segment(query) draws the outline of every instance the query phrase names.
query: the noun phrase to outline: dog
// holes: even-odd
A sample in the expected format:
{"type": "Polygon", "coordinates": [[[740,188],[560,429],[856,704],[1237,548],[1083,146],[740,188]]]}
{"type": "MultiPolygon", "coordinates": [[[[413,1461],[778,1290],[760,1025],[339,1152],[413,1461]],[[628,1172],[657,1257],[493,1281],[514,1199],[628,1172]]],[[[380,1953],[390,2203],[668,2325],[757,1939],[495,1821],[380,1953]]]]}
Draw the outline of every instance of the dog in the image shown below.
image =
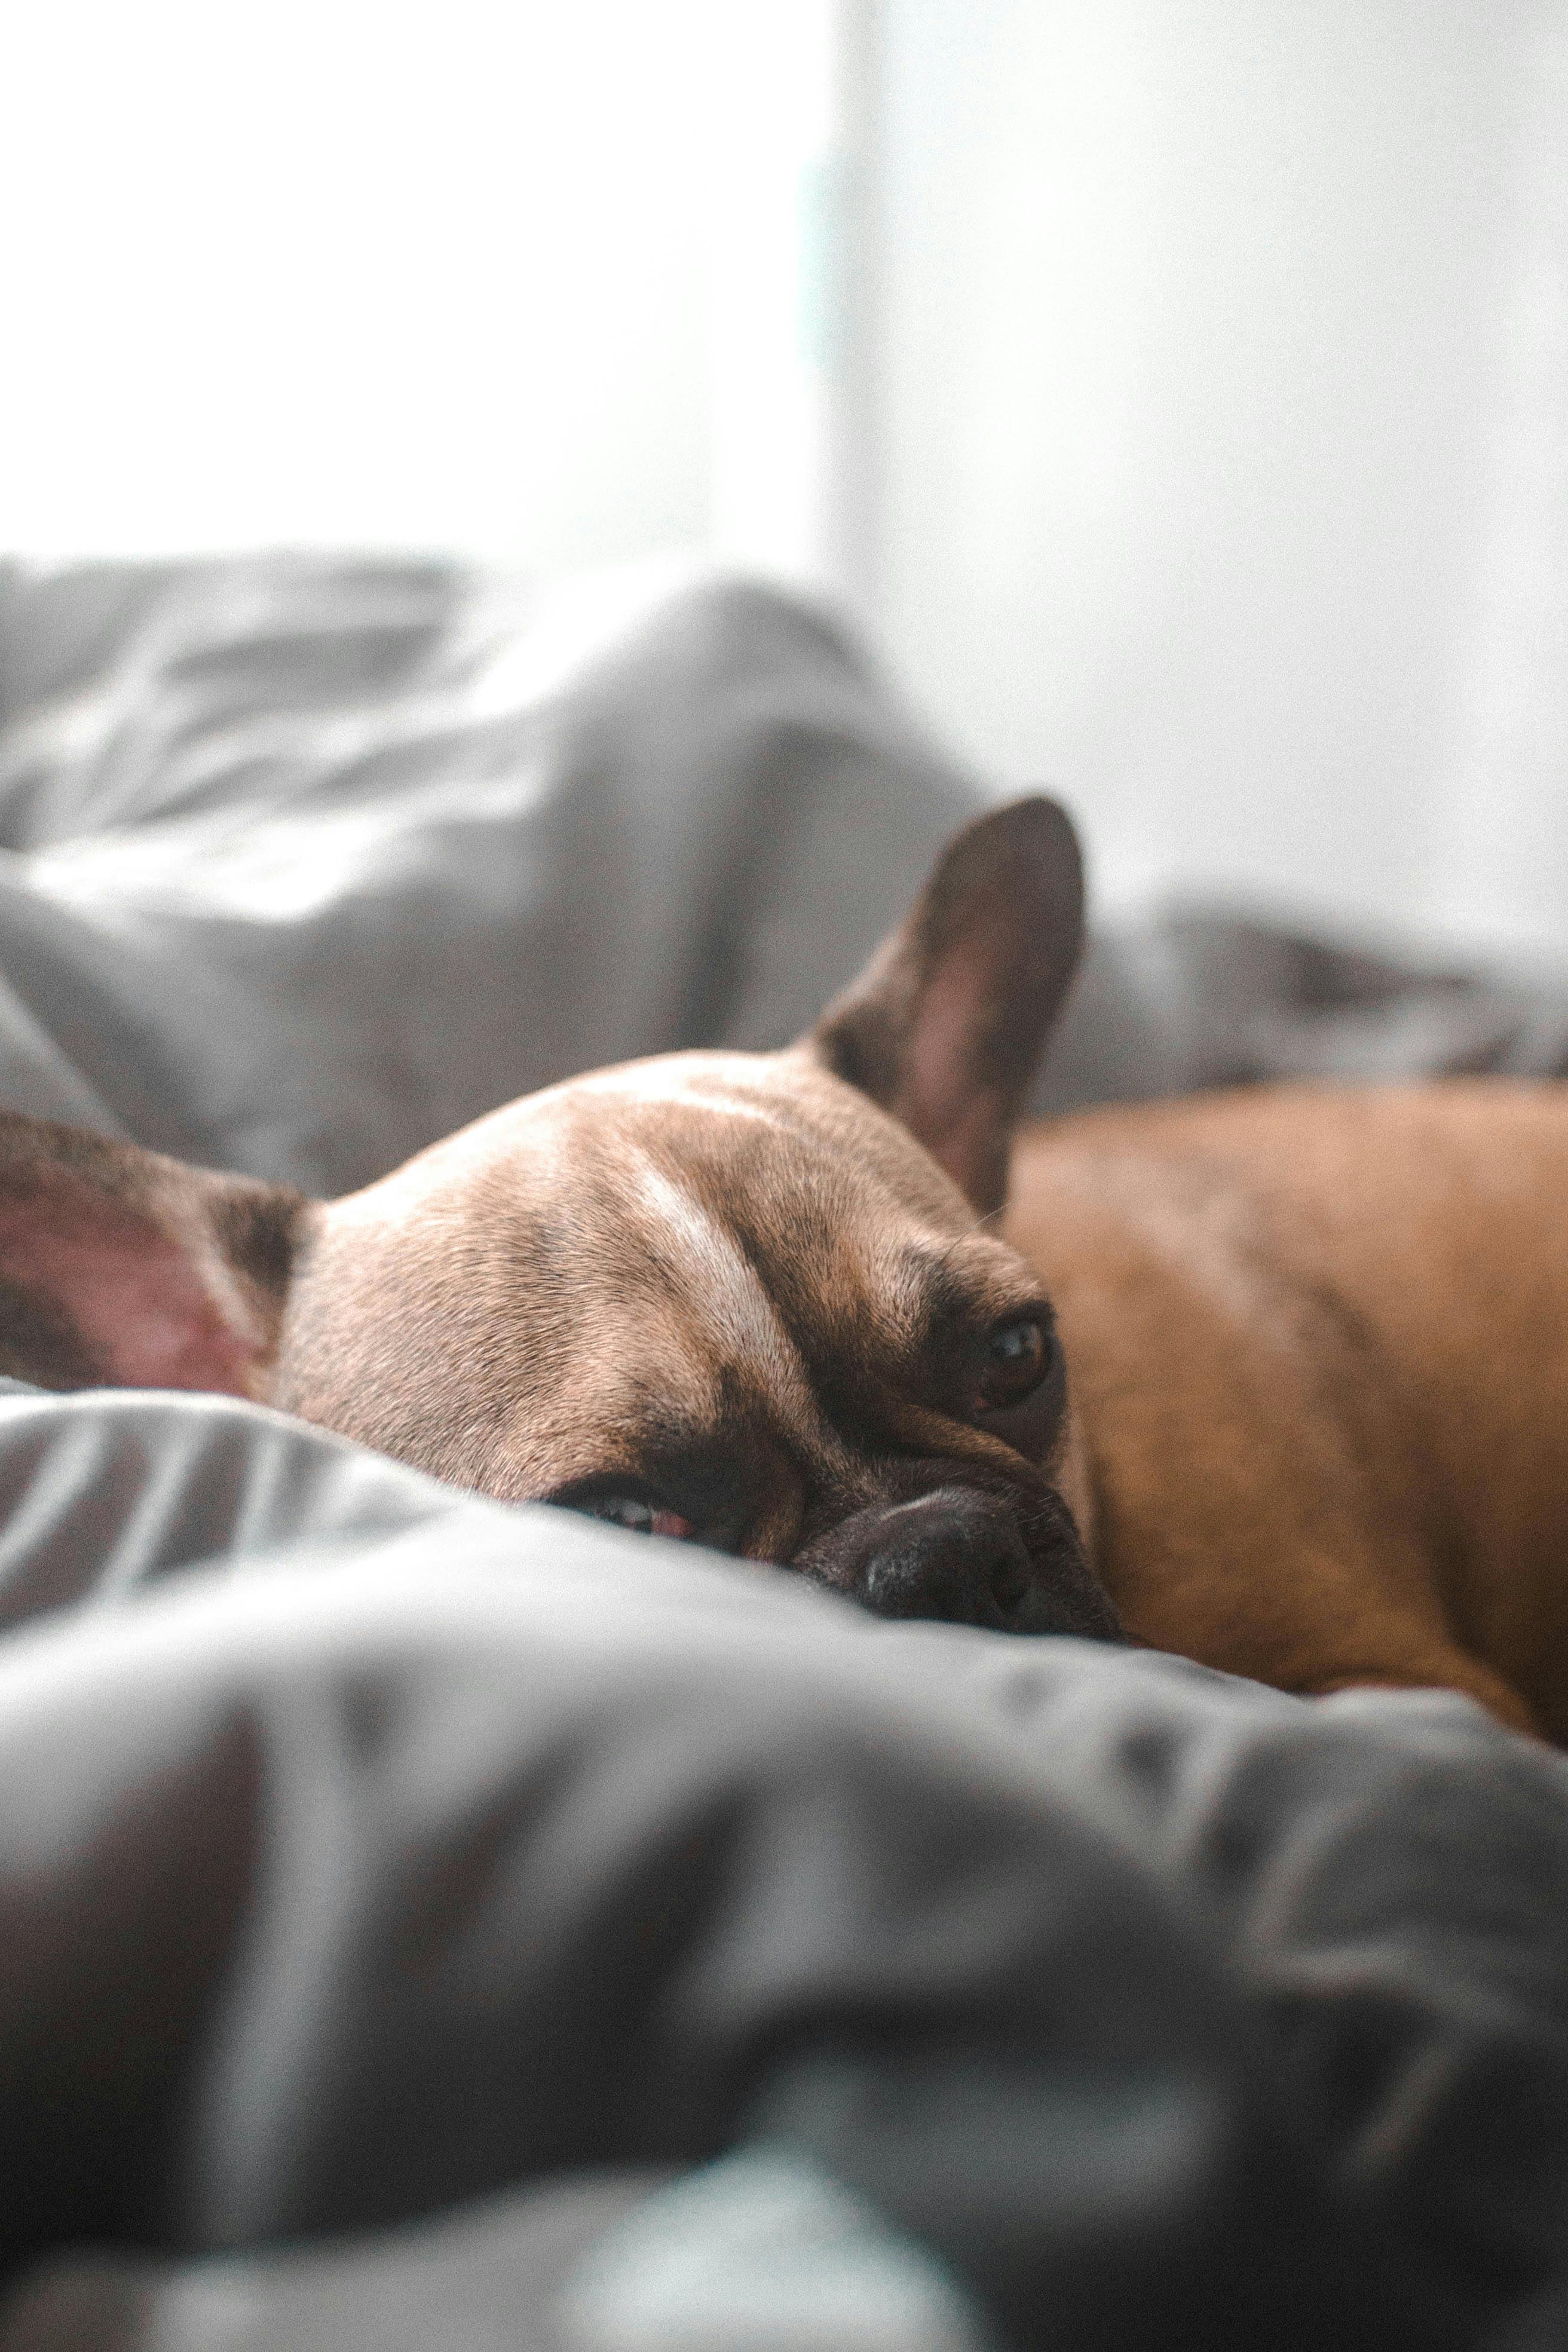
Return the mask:
{"type": "Polygon", "coordinates": [[[1568,1107],[1552,1084],[1451,1081],[1402,1089],[1279,1088],[1089,1112],[1015,1133],[1032,1075],[1074,978],[1083,939],[1083,871],[1072,825],[1057,803],[1037,796],[987,813],[952,842],[907,920],[805,1038],[778,1054],[685,1053],[574,1078],[490,1114],[357,1193],[328,1204],[26,1117],[0,1122],[0,1363],[48,1389],[109,1383],[226,1391],[261,1400],[489,1496],[562,1503],[629,1528],[787,1566],[886,1615],[1140,1642],[1302,1694],[1373,1684],[1460,1690],[1521,1730],[1568,1740],[1568,1592],[1561,1527],[1568,1480],[1568,1107]]]}

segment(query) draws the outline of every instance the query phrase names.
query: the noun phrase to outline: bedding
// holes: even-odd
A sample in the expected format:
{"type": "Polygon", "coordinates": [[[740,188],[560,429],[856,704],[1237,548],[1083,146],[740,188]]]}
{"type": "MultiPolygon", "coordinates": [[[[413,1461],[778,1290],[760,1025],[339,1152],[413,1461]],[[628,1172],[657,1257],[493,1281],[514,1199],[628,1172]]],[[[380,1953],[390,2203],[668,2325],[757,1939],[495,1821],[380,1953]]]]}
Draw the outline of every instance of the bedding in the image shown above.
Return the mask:
{"type": "MultiPolygon", "coordinates": [[[[989,789],[939,747],[866,652],[824,612],[772,588],[667,564],[544,586],[453,563],[277,554],[175,564],[0,565],[0,1102],[320,1193],[353,1189],[496,1103],[584,1068],[690,1045],[778,1045],[804,1029],[910,902],[942,842],[985,802],[989,789]]],[[[1277,1076],[1568,1068],[1568,982],[1475,972],[1192,908],[1100,930],[1040,1078],[1037,1110],[1277,1076]]]]}
{"type": "Polygon", "coordinates": [[[770,1043],[803,1028],[921,878],[938,843],[978,804],[978,789],[938,754],[842,633],[812,608],[745,583],[643,572],[543,591],[451,567],[284,558],[0,580],[0,1101],[121,1133],[180,1156],[331,1193],[355,1188],[497,1103],[584,1067],[714,1039],[770,1043]]]}
{"type": "Polygon", "coordinates": [[[1470,2345],[1549,2289],[1568,2254],[1568,1766],[1448,1696],[1351,1695],[1312,1706],[1152,1655],[872,1620],[800,1583],[544,1510],[472,1500],[255,1406],[124,1392],[55,1398],[15,1389],[0,1405],[9,1632],[0,1649],[0,2153],[4,2352],[65,2347],[461,2346],[1470,2345]]]}
{"type": "MultiPolygon", "coordinates": [[[[971,2352],[999,2347],[1447,2347],[1536,2352],[1568,2342],[1568,1767],[1448,1696],[1361,1693],[1310,1705],[1147,1654],[873,1621],[801,1584],[542,1509],[488,1504],[235,1400],[114,1391],[53,1397],[5,1382],[0,1406],[0,2352],[223,2352],[515,2344],[547,2352],[971,2352]]],[[[449,564],[280,556],[170,566],[0,567],[0,1102],[328,1192],[358,1184],[490,1103],[586,1065],[687,1043],[782,1041],[858,965],[949,830],[984,798],[834,622],[774,591],[669,571],[541,589],[449,564]]],[[[1039,1094],[1043,1106],[1297,1069],[1560,1068],[1568,1028],[1556,990],[1193,914],[1104,935],[1039,1094]]]]}

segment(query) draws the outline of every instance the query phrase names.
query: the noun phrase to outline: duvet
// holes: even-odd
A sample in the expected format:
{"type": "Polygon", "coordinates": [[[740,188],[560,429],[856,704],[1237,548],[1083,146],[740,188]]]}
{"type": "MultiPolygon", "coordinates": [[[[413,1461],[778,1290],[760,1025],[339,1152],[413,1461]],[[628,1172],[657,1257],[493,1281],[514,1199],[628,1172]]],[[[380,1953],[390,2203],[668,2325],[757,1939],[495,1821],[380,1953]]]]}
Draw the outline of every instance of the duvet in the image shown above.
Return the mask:
{"type": "Polygon", "coordinates": [[[14,1388],[0,1403],[5,1545],[0,1573],[0,2151],[1,2348],[641,2347],[1384,2346],[1553,2342],[1551,2295],[1568,2264],[1568,1767],[1450,1696],[1372,1694],[1303,1703],[1149,1654],[872,1620],[795,1581],[539,1509],[477,1502],[257,1407],[123,1391],[51,1398],[14,1388]]]}
{"type": "MultiPolygon", "coordinates": [[[[0,2352],[984,2352],[999,2347],[1448,2347],[1535,2352],[1568,2343],[1568,1766],[1447,1696],[1366,1693],[1307,1704],[1147,1654],[872,1620],[795,1581],[542,1509],[484,1504],[260,1408],[186,1394],[41,1394],[9,1382],[0,1402],[0,2352]]],[[[444,566],[265,562],[0,574],[0,1101],[323,1191],[363,1181],[464,1117],[575,1066],[689,1042],[777,1043],[858,962],[943,835],[981,797],[831,623],[764,591],[668,581],[548,598],[444,566]]],[[[1562,1000],[1238,926],[1185,925],[1103,942],[1042,1101],[1311,1067],[1560,1066],[1562,1000]]]]}

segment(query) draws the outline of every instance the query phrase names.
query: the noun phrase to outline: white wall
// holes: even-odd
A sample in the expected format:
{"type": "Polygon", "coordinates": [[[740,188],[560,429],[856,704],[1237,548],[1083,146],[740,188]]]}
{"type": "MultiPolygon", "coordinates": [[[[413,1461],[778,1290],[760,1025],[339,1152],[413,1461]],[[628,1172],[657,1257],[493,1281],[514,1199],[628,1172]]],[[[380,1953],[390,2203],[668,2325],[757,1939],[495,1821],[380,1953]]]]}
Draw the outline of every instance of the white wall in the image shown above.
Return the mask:
{"type": "Polygon", "coordinates": [[[1000,779],[1050,779],[1084,814],[1106,899],[1187,885],[1568,953],[1568,0],[54,0],[7,25],[0,205],[9,226],[0,352],[0,546],[125,551],[292,541],[457,545],[552,567],[700,545],[847,586],[938,725],[1000,779]],[[824,357],[823,319],[855,297],[859,328],[824,357]]]}
{"type": "Polygon", "coordinates": [[[889,4],[886,637],[933,713],[988,768],[1054,781],[1085,814],[1110,896],[1182,883],[1568,950],[1568,76],[1562,6],[1531,0],[893,0],[889,4]],[[1520,674],[1521,622],[1534,637],[1528,676],[1520,674]]]}
{"type": "Polygon", "coordinates": [[[709,509],[707,224],[712,208],[715,124],[709,0],[574,0],[565,8],[536,0],[52,0],[6,14],[0,212],[7,225],[0,350],[0,543],[45,550],[149,551],[285,541],[465,544],[543,563],[587,562],[702,540],[709,509]]]}

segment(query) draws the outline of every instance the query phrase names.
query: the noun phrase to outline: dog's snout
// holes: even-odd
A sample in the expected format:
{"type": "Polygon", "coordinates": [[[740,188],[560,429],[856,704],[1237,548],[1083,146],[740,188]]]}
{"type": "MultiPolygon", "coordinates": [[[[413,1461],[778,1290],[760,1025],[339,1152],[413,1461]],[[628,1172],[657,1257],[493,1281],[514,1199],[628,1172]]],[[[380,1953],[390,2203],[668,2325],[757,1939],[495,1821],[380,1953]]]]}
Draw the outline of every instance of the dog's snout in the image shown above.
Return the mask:
{"type": "Polygon", "coordinates": [[[1029,1555],[1017,1530],[981,1498],[952,1490],[940,1491],[877,1513],[858,1579],[859,1598],[878,1614],[898,1618],[925,1618],[1005,1630],[1014,1626],[1035,1581],[1029,1555]]]}
{"type": "Polygon", "coordinates": [[[1000,1481],[973,1483],[962,1465],[910,1464],[904,1496],[868,1505],[825,1528],[793,1560],[796,1569],[887,1618],[930,1619],[1016,1633],[1065,1633],[1111,1641],[1123,1638],[1114,1605],[1091,1570],[1068,1506],[1053,1489],[1021,1495],[1000,1481]]]}

